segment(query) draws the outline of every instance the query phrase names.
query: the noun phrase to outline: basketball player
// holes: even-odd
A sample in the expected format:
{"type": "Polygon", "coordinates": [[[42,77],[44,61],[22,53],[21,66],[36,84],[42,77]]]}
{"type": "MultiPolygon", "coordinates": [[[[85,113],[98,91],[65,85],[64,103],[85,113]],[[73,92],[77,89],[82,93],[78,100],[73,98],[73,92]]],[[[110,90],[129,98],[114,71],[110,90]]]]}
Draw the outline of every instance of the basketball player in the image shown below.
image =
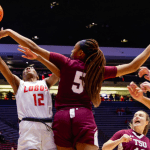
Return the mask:
{"type": "Polygon", "coordinates": [[[111,150],[115,148],[115,147],[119,145],[119,148],[122,147],[121,149],[124,150],[150,150],[150,139],[147,138],[146,135],[149,129],[150,125],[150,119],[148,114],[144,111],[140,110],[135,113],[130,125],[131,129],[121,130],[117,132],[103,145],[102,150],[111,150]]]}
{"type": "MultiPolygon", "coordinates": [[[[16,99],[18,116],[21,122],[19,124],[19,133],[18,146],[18,150],[41,150],[39,149],[46,150],[57,150],[56,146],[54,142],[53,134],[52,130],[47,131],[49,130],[46,129],[50,129],[51,125],[52,109],[52,102],[51,97],[48,89],[58,81],[58,79],[54,74],[44,80],[39,80],[38,74],[37,73],[33,67],[34,66],[30,66],[24,69],[23,74],[23,80],[22,80],[11,72],[6,64],[2,59],[0,56],[0,70],[3,75],[6,79],[7,81],[12,87],[14,91],[16,99]]],[[[52,64],[52,69],[56,74],[59,72],[58,68],[53,65],[52,64]]],[[[43,60],[44,59],[39,56],[38,60],[43,61],[43,60]]],[[[49,67],[51,66],[51,62],[47,61],[49,63],[49,67]]]]}
{"type": "MultiPolygon", "coordinates": [[[[76,147],[77,150],[98,150],[98,132],[97,128],[92,111],[92,102],[96,108],[100,105],[101,101],[99,94],[101,89],[102,83],[104,79],[112,78],[124,75],[136,71],[146,60],[150,55],[150,45],[138,56],[134,59],[131,63],[118,66],[105,66],[105,58],[102,52],[99,48],[98,42],[93,39],[84,40],[77,42],[72,51],[71,58],[72,56],[73,60],[63,55],[45,50],[38,46],[34,42],[10,29],[7,29],[0,31],[0,37],[10,36],[17,42],[21,45],[29,48],[33,51],[55,64],[60,70],[60,80],[59,84],[58,93],[55,100],[55,106],[57,111],[54,117],[53,127],[55,143],[56,143],[58,150],[72,150],[76,147]]],[[[27,52],[25,48],[21,47],[26,51],[26,58],[28,58],[27,52]]]]}

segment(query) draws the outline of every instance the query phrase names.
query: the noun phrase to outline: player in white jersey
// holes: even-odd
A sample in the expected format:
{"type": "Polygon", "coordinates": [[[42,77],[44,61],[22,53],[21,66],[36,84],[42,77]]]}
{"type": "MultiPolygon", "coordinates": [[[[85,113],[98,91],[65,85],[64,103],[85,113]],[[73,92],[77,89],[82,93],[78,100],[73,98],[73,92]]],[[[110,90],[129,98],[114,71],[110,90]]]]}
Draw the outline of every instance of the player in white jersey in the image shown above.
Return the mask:
{"type": "Polygon", "coordinates": [[[7,81],[12,87],[14,91],[16,97],[18,116],[21,121],[19,124],[19,133],[18,146],[18,150],[56,150],[56,146],[54,142],[53,134],[52,130],[49,130],[51,126],[52,108],[52,102],[50,94],[48,89],[58,81],[58,77],[56,77],[59,71],[59,69],[48,61],[46,61],[40,56],[38,56],[39,61],[44,61],[46,66],[48,63],[48,68],[52,70],[51,71],[55,73],[56,75],[52,74],[53,75],[49,77],[44,80],[38,80],[39,78],[37,74],[37,73],[33,67],[28,67],[24,69],[23,74],[23,80],[22,80],[11,72],[6,64],[2,59],[0,56],[0,70],[3,75],[6,79],[7,81]]]}

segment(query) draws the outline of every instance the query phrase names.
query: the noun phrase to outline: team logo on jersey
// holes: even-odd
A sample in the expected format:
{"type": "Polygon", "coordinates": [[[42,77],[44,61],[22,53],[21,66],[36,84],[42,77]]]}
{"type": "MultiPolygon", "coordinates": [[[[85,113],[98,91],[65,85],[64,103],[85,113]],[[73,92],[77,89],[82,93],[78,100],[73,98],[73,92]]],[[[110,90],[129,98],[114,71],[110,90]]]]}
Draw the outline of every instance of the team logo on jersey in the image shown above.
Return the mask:
{"type": "Polygon", "coordinates": [[[24,93],[32,91],[48,91],[48,89],[45,85],[45,87],[42,85],[38,86],[40,85],[37,85],[33,86],[28,86],[30,87],[26,86],[24,88],[24,93]]]}
{"type": "Polygon", "coordinates": [[[135,145],[137,145],[141,147],[147,148],[147,143],[139,140],[137,139],[133,139],[134,142],[135,140],[135,145]]]}

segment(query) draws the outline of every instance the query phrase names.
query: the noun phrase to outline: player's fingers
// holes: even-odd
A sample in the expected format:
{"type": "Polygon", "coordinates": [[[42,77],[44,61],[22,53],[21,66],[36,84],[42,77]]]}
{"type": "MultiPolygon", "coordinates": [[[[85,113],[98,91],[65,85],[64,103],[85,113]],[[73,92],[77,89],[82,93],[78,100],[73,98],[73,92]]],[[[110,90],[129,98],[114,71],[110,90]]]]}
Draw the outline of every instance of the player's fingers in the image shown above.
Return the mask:
{"type": "Polygon", "coordinates": [[[5,30],[3,29],[5,28],[1,27],[1,31],[5,30]]]}
{"type": "Polygon", "coordinates": [[[19,45],[17,46],[27,51],[30,51],[30,49],[21,45],[19,45]]]}
{"type": "Polygon", "coordinates": [[[138,74],[138,75],[140,78],[145,74],[140,71],[138,74]]]}
{"type": "Polygon", "coordinates": [[[133,81],[129,84],[132,85],[137,86],[133,81]]]}
{"type": "Polygon", "coordinates": [[[131,82],[130,85],[130,87],[134,89],[134,88],[139,87],[133,82],[131,82]]]}
{"type": "Polygon", "coordinates": [[[28,57],[24,55],[22,55],[22,57],[28,59],[28,57]]]}
{"type": "Polygon", "coordinates": [[[18,48],[17,50],[23,53],[25,53],[27,52],[23,50],[18,48]]]}
{"type": "Polygon", "coordinates": [[[138,69],[149,69],[147,67],[143,66],[138,69]]]}
{"type": "Polygon", "coordinates": [[[145,94],[147,91],[148,90],[144,87],[141,87],[141,90],[138,91],[139,93],[143,91],[145,94]]]}
{"type": "Polygon", "coordinates": [[[133,93],[133,89],[129,86],[127,86],[128,89],[131,94],[133,93]]]}
{"type": "Polygon", "coordinates": [[[145,79],[150,81],[150,79],[149,75],[145,75],[144,77],[145,79]]]}

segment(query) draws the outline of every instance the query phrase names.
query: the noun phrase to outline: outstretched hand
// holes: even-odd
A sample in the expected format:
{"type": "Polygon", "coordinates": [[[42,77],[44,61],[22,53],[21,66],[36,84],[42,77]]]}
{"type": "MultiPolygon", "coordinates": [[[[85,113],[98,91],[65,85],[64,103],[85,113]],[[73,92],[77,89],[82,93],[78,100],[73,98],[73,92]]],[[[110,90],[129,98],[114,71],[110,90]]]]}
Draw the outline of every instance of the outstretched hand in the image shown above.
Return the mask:
{"type": "Polygon", "coordinates": [[[138,73],[139,77],[141,78],[143,75],[145,79],[150,81],[150,72],[148,68],[146,67],[140,67],[140,69],[138,73]]]}
{"type": "Polygon", "coordinates": [[[150,83],[146,81],[146,82],[141,83],[140,86],[144,93],[146,93],[148,90],[150,93],[150,83]]]}
{"type": "Polygon", "coordinates": [[[18,48],[18,51],[19,51],[25,54],[25,55],[22,55],[22,57],[27,59],[34,60],[34,59],[37,59],[38,55],[30,50],[29,48],[26,47],[23,47],[23,46],[19,45],[20,48],[22,48],[22,49],[20,49],[18,48]],[[23,50],[22,50],[23,49],[23,50]]]}
{"type": "Polygon", "coordinates": [[[127,86],[128,89],[131,96],[135,99],[140,102],[143,98],[143,90],[137,86],[134,82],[131,82],[129,86],[127,86]]]}
{"type": "Polygon", "coordinates": [[[0,31],[0,39],[4,37],[7,37],[8,36],[7,31],[8,30],[3,30],[3,26],[0,31]]]}

